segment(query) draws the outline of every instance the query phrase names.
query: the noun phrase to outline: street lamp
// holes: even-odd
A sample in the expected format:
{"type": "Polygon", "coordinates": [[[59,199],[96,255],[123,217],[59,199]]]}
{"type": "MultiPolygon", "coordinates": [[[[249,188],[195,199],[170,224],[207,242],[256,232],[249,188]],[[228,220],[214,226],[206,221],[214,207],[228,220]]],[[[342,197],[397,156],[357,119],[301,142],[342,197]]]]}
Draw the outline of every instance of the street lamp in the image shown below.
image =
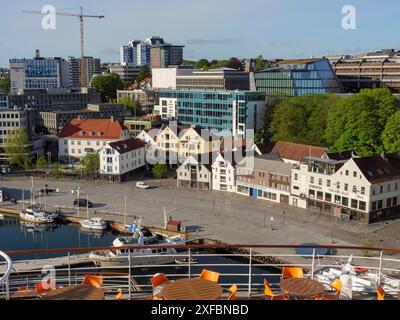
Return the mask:
{"type": "Polygon", "coordinates": [[[49,169],[50,172],[51,170],[51,152],[49,152],[47,153],[48,157],[49,169]]]}

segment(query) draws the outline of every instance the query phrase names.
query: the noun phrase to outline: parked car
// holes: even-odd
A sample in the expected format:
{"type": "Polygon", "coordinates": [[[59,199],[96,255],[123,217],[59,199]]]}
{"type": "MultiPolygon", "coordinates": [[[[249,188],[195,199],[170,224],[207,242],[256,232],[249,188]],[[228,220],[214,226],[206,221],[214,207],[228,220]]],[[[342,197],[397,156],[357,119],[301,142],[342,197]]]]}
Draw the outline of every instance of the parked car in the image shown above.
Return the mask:
{"type": "Polygon", "coordinates": [[[149,189],[150,187],[149,185],[143,182],[137,182],[136,184],[136,188],[143,189],[149,189]]]}
{"type": "Polygon", "coordinates": [[[89,201],[88,201],[85,199],[75,199],[73,203],[74,206],[78,206],[78,201],[79,203],[79,207],[89,207],[89,208],[93,207],[93,203],[89,201]]]}

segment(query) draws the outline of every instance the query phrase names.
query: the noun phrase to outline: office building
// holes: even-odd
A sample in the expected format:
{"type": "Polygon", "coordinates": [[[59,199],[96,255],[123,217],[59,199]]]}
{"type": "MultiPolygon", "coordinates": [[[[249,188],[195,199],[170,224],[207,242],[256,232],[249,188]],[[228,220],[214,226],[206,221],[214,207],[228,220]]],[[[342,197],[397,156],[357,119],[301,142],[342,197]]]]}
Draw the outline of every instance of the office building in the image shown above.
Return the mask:
{"type": "Polygon", "coordinates": [[[177,89],[177,76],[191,75],[194,71],[193,66],[179,65],[166,68],[152,68],[152,89],[177,89]]]}
{"type": "Polygon", "coordinates": [[[344,87],[346,92],[355,93],[359,92],[362,88],[380,88],[387,87],[394,93],[400,93],[400,51],[391,49],[374,52],[368,52],[353,56],[346,55],[342,56],[331,56],[327,57],[331,63],[338,79],[344,87]]]}
{"type": "Polygon", "coordinates": [[[154,105],[158,103],[159,95],[158,90],[150,89],[137,89],[135,90],[117,90],[117,100],[119,103],[123,99],[127,98],[140,104],[142,111],[146,114],[152,111],[154,105]]]}
{"type": "Polygon", "coordinates": [[[29,59],[10,59],[10,69],[11,91],[11,95],[20,94],[31,91],[59,88],[71,88],[70,64],[65,59],[57,57],[53,58],[47,58],[41,57],[39,52],[37,49],[36,57],[29,59]]]}
{"type": "Polygon", "coordinates": [[[114,73],[118,74],[121,80],[124,81],[131,82],[135,80],[141,69],[141,68],[135,65],[131,64],[123,65],[125,64],[113,64],[111,65],[110,66],[110,73],[114,73]]]}
{"type": "Polygon", "coordinates": [[[183,62],[183,50],[184,46],[175,45],[169,44],[160,44],[158,45],[153,45],[150,50],[150,62],[151,68],[165,68],[172,65],[181,65],[183,62]]]}
{"type": "Polygon", "coordinates": [[[264,70],[261,70],[254,73],[255,81],[255,86],[257,90],[265,93],[267,97],[277,97],[282,99],[309,94],[318,94],[338,93],[342,92],[341,86],[337,79],[333,69],[331,65],[327,59],[312,59],[284,60],[278,61],[273,65],[264,70]]]}
{"type": "Polygon", "coordinates": [[[160,116],[154,115],[148,115],[141,117],[125,118],[124,123],[124,124],[128,129],[131,135],[135,137],[140,134],[141,131],[150,129],[155,128],[159,128],[163,125],[163,121],[162,121],[160,116]]]}
{"type": "Polygon", "coordinates": [[[39,112],[39,121],[36,125],[37,131],[46,134],[53,134],[57,135],[61,130],[67,124],[74,119],[104,119],[115,118],[113,119],[124,121],[125,113],[125,108],[123,105],[115,104],[89,104],[86,109],[77,110],[57,111],[39,112]]]}
{"type": "Polygon", "coordinates": [[[161,115],[161,119],[174,119],[183,125],[193,125],[216,131],[220,134],[229,135],[245,135],[247,129],[257,131],[263,128],[265,105],[265,94],[261,92],[243,91],[238,91],[184,90],[160,90],[159,105],[154,107],[154,113],[161,115]]]}
{"type": "Polygon", "coordinates": [[[213,90],[249,90],[249,73],[236,70],[237,69],[225,68],[221,68],[206,71],[200,70],[194,70],[190,73],[176,75],[176,89],[190,89],[213,90]]]}
{"type": "MultiPolygon", "coordinates": [[[[86,56],[84,59],[84,65],[86,84],[83,86],[87,87],[92,79],[94,75],[101,74],[101,60],[97,58],[86,56]]],[[[77,88],[81,87],[80,79],[81,77],[81,58],[76,58],[71,56],[66,59],[69,63],[70,70],[71,84],[73,88],[77,88]]]]}

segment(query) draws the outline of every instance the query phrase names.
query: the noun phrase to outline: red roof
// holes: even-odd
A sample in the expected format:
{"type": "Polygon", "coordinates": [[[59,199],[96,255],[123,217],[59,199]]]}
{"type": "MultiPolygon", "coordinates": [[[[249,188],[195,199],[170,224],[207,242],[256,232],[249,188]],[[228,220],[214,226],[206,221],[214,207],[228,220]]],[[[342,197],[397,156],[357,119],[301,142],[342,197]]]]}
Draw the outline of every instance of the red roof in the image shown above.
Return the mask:
{"type": "Polygon", "coordinates": [[[121,154],[123,154],[137,149],[144,148],[145,144],[139,139],[133,138],[130,139],[117,141],[115,142],[109,143],[110,147],[116,150],[121,154]]]}
{"type": "Polygon", "coordinates": [[[120,139],[122,131],[127,130],[127,129],[119,120],[105,119],[73,119],[71,122],[63,127],[59,134],[59,138],[89,139],[105,139],[109,140],[120,139]]]}
{"type": "Polygon", "coordinates": [[[282,141],[278,141],[275,145],[271,152],[274,153],[278,153],[281,158],[286,159],[297,161],[301,161],[302,158],[309,156],[314,157],[321,158],[327,150],[326,148],[306,145],[287,142],[282,141]]]}

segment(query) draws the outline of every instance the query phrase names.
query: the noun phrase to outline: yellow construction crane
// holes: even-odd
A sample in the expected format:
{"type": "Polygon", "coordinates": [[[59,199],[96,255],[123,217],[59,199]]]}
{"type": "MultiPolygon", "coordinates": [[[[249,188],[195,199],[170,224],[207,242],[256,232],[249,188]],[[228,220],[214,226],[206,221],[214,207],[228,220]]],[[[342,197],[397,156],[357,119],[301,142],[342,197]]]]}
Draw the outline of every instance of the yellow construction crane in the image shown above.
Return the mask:
{"type": "MultiPolygon", "coordinates": [[[[88,15],[83,13],[83,7],[80,7],[80,14],[76,14],[63,12],[56,12],[56,15],[65,16],[69,16],[78,17],[80,24],[80,40],[81,50],[80,73],[80,81],[81,87],[83,87],[87,86],[87,82],[85,69],[84,42],[84,18],[97,18],[102,19],[106,17],[103,15],[88,15]]],[[[21,11],[24,13],[39,14],[45,14],[40,11],[26,10],[21,11]]]]}

